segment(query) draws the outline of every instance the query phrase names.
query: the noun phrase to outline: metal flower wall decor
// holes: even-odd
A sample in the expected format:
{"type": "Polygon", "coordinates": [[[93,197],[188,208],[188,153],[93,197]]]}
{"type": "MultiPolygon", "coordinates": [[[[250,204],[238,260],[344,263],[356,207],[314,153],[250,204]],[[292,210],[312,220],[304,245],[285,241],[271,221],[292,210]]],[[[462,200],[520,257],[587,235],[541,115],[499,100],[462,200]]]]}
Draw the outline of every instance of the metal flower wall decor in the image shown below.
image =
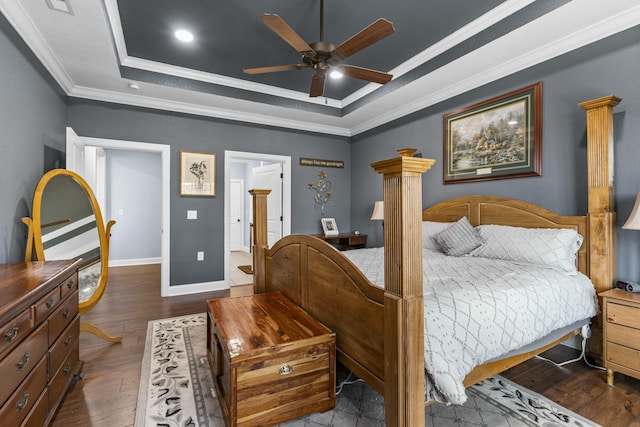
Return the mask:
{"type": "Polygon", "coordinates": [[[308,188],[314,192],[314,207],[321,209],[321,216],[325,216],[324,215],[325,206],[334,204],[332,200],[331,201],[332,194],[330,190],[331,188],[331,182],[327,178],[327,176],[325,172],[321,170],[318,174],[319,179],[317,182],[308,184],[308,188]]]}

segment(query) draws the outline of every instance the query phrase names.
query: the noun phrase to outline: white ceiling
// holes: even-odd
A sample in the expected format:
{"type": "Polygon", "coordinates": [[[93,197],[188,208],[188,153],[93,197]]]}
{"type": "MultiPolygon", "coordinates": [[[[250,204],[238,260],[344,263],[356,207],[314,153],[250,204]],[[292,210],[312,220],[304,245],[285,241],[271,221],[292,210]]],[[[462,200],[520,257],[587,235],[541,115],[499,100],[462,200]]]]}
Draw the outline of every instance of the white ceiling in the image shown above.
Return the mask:
{"type": "MultiPolygon", "coordinates": [[[[353,136],[465,92],[640,24],[640,3],[636,0],[576,0],[570,1],[484,44],[405,82],[401,80],[425,64],[531,5],[534,0],[508,0],[425,48],[420,53],[388,70],[400,84],[389,84],[390,89],[376,91],[380,85],[368,84],[342,99],[322,98],[309,98],[307,93],[236,77],[232,77],[135,57],[128,56],[117,0],[69,0],[74,14],[51,11],[44,0],[0,0],[0,10],[55,79],[69,96],[302,130],[344,136],[353,136]],[[194,90],[193,86],[179,82],[186,82],[225,87],[253,95],[241,97],[218,90],[194,90]],[[123,77],[123,69],[160,77],[154,82],[123,77]],[[130,89],[130,82],[139,85],[139,90],[130,89]],[[265,102],[260,98],[265,96],[278,101],[265,102]]],[[[244,66],[276,65],[259,63],[244,66]]],[[[376,50],[375,44],[366,49],[376,50]]]]}

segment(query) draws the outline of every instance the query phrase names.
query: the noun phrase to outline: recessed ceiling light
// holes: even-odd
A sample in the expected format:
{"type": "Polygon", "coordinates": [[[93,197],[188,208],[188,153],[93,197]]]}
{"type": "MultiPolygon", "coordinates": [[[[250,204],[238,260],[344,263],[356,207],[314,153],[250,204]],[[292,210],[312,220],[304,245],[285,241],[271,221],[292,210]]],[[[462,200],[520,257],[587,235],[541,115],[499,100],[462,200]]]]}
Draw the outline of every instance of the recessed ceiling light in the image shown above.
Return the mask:
{"type": "Polygon", "coordinates": [[[343,73],[339,70],[338,69],[334,69],[330,72],[329,76],[333,79],[340,79],[343,77],[343,73]]]}
{"type": "Polygon", "coordinates": [[[190,42],[194,40],[194,36],[193,35],[190,31],[182,29],[178,30],[174,33],[176,38],[181,41],[184,42],[190,42]]]}

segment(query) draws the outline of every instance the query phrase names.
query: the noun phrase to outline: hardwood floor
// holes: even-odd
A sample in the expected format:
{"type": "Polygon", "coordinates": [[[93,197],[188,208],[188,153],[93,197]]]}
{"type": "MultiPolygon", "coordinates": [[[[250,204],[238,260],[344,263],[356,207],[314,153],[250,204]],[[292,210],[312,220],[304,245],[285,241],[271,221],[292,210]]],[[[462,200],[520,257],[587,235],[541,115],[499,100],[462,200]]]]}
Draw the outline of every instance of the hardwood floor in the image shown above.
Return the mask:
{"type": "MultiPolygon", "coordinates": [[[[168,298],[160,298],[159,266],[114,267],[110,272],[109,283],[103,298],[96,308],[82,318],[87,321],[94,323],[110,334],[124,336],[121,344],[111,344],[86,333],[81,333],[80,356],[85,362],[83,379],[72,386],[52,425],[58,427],[87,426],[132,426],[134,422],[141,364],[148,320],[205,312],[205,300],[229,295],[228,291],[168,298]]],[[[640,426],[640,381],[616,373],[616,387],[606,386],[605,372],[588,367],[584,362],[577,362],[561,368],[539,359],[533,359],[505,372],[504,376],[606,427],[640,426]]],[[[578,352],[563,346],[559,346],[544,354],[545,357],[559,361],[575,358],[578,352]]]]}

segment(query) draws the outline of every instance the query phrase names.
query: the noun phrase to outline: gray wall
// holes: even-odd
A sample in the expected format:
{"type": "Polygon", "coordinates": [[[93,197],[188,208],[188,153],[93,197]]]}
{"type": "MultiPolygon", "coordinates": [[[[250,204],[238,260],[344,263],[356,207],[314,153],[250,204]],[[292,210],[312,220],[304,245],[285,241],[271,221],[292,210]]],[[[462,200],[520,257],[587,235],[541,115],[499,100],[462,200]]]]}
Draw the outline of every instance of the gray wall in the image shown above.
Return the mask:
{"type": "MultiPolygon", "coordinates": [[[[353,167],[351,171],[352,187],[352,225],[371,235],[370,246],[382,245],[379,222],[368,220],[374,201],[382,198],[381,178],[369,166],[370,162],[396,156],[395,149],[412,146],[421,151],[424,157],[436,159],[437,163],[425,175],[423,181],[423,203],[425,207],[448,198],[474,194],[497,195],[517,198],[538,204],[563,214],[585,214],[587,207],[586,157],[586,113],[576,104],[610,94],[622,97],[622,102],[614,109],[615,199],[619,227],[629,215],[637,192],[640,191],[640,150],[638,136],[640,132],[640,28],[636,27],[621,34],[446,101],[376,131],[353,139],[352,150],[353,167]],[[543,109],[542,176],[471,183],[442,185],[443,134],[442,116],[446,113],[539,81],[543,81],[543,109]]],[[[640,281],[640,232],[618,229],[617,237],[618,277],[640,281]]]]}
{"type": "Polygon", "coordinates": [[[15,262],[24,260],[26,228],[19,219],[25,216],[31,216],[31,209],[34,190],[44,171],[44,160],[45,146],[61,151],[65,151],[66,97],[58,86],[31,53],[1,13],[0,15],[0,169],[1,173],[0,186],[0,263],[15,262]]]}
{"type": "Polygon", "coordinates": [[[157,153],[141,152],[122,150],[106,149],[107,175],[107,203],[105,221],[116,220],[116,225],[111,229],[110,250],[110,261],[120,261],[119,265],[146,259],[161,259],[162,214],[161,155],[157,153]]]}
{"type": "Polygon", "coordinates": [[[319,168],[298,165],[300,157],[342,160],[347,166],[343,169],[331,169],[330,176],[333,183],[335,203],[327,212],[346,228],[350,227],[350,145],[346,138],[255,126],[213,119],[70,98],[68,102],[68,124],[81,136],[164,144],[171,145],[171,249],[171,270],[170,285],[176,285],[216,281],[224,279],[224,151],[228,150],[292,156],[292,232],[319,232],[320,212],[314,209],[312,195],[307,186],[317,175],[319,168]],[[217,153],[216,197],[180,197],[178,187],[180,150],[217,153]],[[186,221],[186,212],[190,209],[198,210],[198,221],[186,221]],[[199,250],[205,251],[205,262],[197,262],[194,255],[199,250]]]}

